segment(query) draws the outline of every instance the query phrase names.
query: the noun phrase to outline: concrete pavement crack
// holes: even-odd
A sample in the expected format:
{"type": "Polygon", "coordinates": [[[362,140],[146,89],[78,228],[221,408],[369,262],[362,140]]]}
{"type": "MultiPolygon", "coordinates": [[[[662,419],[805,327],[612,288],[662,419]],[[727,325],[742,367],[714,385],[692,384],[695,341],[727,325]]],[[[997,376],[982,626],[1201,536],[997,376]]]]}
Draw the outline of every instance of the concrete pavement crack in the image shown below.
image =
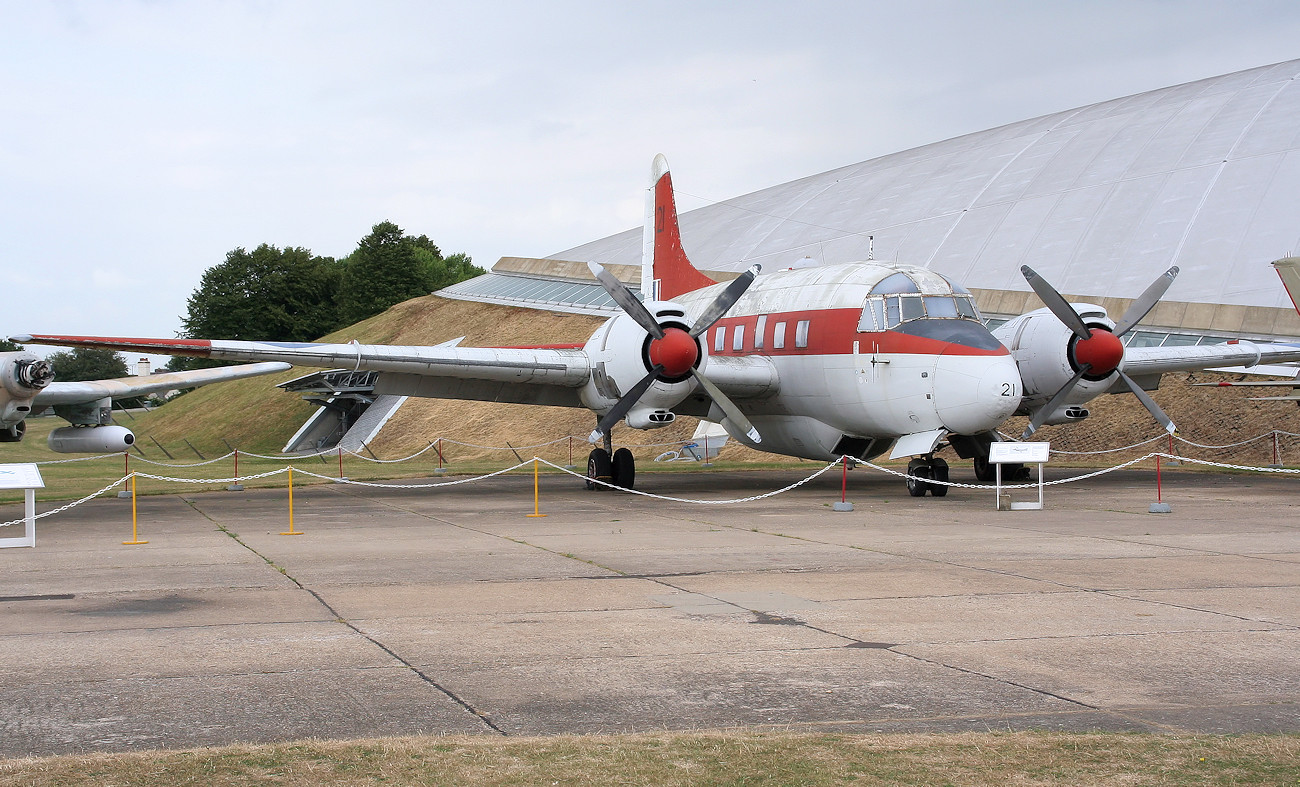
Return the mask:
{"type": "Polygon", "coordinates": [[[240,538],[237,534],[218,522],[201,509],[191,500],[185,500],[197,513],[210,521],[225,535],[278,571],[299,588],[312,596],[337,622],[363,638],[407,669],[430,687],[442,694],[476,718],[487,728],[498,735],[505,736],[506,732],[495,724],[487,713],[481,711],[450,689],[443,685],[388,646],[343,617],[320,593],[304,584],[282,567],[240,538]]]}

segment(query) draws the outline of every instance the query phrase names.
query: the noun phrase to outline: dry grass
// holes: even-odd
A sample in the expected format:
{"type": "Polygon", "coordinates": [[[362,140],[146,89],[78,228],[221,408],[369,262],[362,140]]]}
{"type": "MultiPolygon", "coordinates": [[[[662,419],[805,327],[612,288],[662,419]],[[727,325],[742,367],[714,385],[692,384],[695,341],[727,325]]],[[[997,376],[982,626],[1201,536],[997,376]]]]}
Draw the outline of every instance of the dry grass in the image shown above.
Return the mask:
{"type": "Polygon", "coordinates": [[[741,731],[616,736],[563,736],[540,738],[428,737],[336,742],[314,741],[169,752],[161,751],[0,761],[0,785],[240,785],[263,784],[294,785],[832,785],[853,783],[879,785],[960,785],[998,787],[1047,785],[1300,785],[1300,736],[1191,737],[1126,734],[1025,733],[860,735],[741,731]]]}

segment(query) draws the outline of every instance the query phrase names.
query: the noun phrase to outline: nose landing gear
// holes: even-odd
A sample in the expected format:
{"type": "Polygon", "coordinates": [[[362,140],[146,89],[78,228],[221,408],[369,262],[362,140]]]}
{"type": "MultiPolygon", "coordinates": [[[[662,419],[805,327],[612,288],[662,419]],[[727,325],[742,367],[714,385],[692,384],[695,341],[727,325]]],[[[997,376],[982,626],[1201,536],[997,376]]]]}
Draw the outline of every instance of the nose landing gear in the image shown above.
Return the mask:
{"type": "Polygon", "coordinates": [[[912,459],[908,464],[906,484],[909,494],[914,497],[923,497],[928,490],[934,497],[943,497],[948,493],[949,487],[942,483],[932,483],[932,481],[948,482],[949,471],[947,462],[943,459],[930,455],[912,459]]]}

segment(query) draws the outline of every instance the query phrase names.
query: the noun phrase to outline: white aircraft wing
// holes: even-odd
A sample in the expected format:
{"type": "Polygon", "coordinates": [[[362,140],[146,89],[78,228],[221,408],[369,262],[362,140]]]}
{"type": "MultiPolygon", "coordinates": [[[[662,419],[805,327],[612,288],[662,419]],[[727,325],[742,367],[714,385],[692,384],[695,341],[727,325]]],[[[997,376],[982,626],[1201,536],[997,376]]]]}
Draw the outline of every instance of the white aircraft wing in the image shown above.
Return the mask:
{"type": "Polygon", "coordinates": [[[580,406],[579,391],[591,376],[591,365],[586,353],[572,345],[531,348],[476,348],[450,345],[418,346],[232,341],[226,340],[154,339],[49,335],[22,336],[22,342],[60,346],[83,346],[125,351],[189,356],[238,361],[278,361],[300,366],[380,371],[376,392],[430,397],[580,406]]]}
{"type": "Polygon", "coordinates": [[[1276,364],[1300,361],[1300,343],[1256,343],[1243,341],[1236,343],[1171,347],[1130,347],[1125,350],[1121,368],[1128,374],[1135,377],[1178,371],[1189,371],[1228,367],[1251,367],[1263,364],[1276,364]]]}
{"type": "Polygon", "coordinates": [[[33,407],[94,402],[104,398],[121,399],[147,395],[175,389],[190,388],[216,382],[239,379],[288,370],[292,365],[280,362],[266,362],[239,366],[164,373],[147,376],[92,381],[52,382],[33,398],[33,407]]]}

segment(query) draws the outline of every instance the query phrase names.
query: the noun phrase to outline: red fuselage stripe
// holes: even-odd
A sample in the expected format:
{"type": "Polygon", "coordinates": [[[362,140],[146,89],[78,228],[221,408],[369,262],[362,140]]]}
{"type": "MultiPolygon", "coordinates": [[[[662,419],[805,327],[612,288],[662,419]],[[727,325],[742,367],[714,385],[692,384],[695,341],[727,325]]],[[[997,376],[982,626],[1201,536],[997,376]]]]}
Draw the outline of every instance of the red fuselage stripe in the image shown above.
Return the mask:
{"type": "Polygon", "coordinates": [[[708,330],[707,348],[711,355],[728,356],[762,355],[767,356],[839,355],[853,353],[855,341],[861,353],[940,354],[978,356],[1000,356],[1009,354],[1006,348],[984,349],[891,331],[877,332],[858,332],[857,328],[861,314],[860,309],[821,309],[766,314],[761,347],[756,347],[755,342],[760,315],[723,318],[708,330]],[[740,349],[736,349],[735,334],[737,326],[743,326],[744,336],[740,349]],[[718,330],[726,330],[722,346],[718,350],[717,335],[718,330]],[[784,338],[783,347],[777,347],[774,342],[778,335],[784,338]]]}

